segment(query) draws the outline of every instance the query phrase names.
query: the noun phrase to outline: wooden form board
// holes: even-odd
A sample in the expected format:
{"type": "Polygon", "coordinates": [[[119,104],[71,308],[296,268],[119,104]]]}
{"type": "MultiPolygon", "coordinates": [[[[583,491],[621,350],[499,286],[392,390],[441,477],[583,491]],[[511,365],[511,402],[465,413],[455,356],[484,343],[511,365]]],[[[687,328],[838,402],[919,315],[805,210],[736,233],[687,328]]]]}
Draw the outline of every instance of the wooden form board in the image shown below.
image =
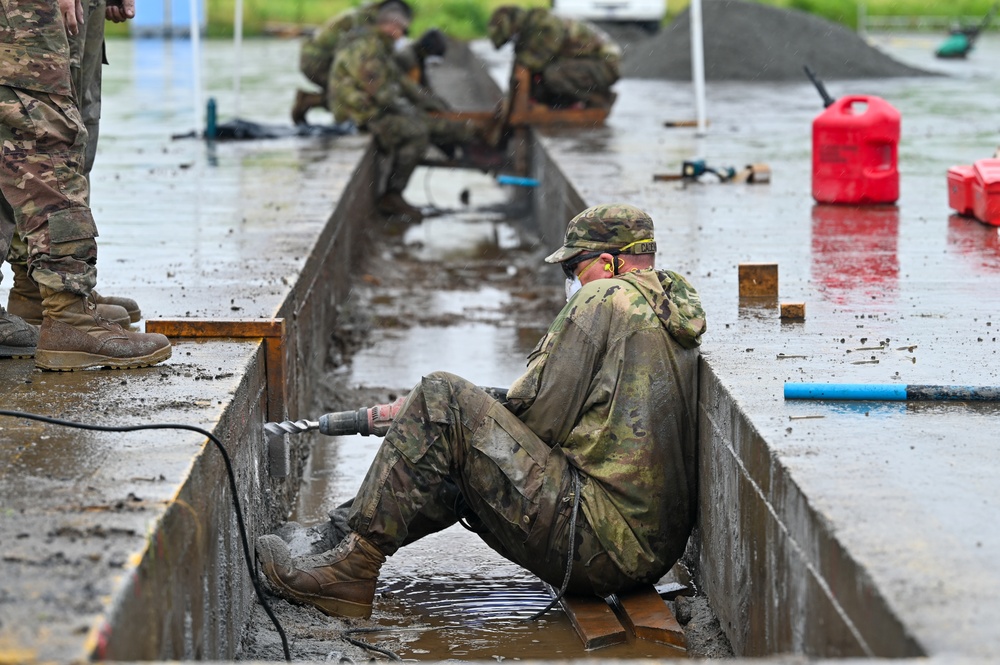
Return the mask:
{"type": "MultiPolygon", "coordinates": [[[[585,649],[590,650],[625,643],[630,637],[653,641],[686,650],[688,645],[682,628],[667,605],[651,585],[621,596],[611,596],[612,600],[621,612],[616,613],[609,602],[596,597],[582,596],[564,596],[560,601],[585,649]]],[[[557,592],[550,586],[549,591],[554,597],[557,592]]]]}
{"type": "Polygon", "coordinates": [[[637,638],[649,640],[687,650],[687,643],[684,633],[679,623],[664,601],[651,585],[618,597],[618,601],[622,610],[622,619],[626,626],[637,638]]]}

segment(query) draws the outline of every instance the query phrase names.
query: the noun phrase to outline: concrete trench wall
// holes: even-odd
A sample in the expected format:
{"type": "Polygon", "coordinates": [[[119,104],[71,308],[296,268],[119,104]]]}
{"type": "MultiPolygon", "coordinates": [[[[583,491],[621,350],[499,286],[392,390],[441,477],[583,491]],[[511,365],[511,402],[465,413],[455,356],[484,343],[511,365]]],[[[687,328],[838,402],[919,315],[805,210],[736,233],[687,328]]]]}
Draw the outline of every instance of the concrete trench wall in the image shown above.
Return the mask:
{"type": "MultiPolygon", "coordinates": [[[[150,530],[145,551],[135,555],[137,563],[85,648],[90,658],[102,660],[232,660],[256,598],[247,573],[223,458],[209,441],[194,459],[185,481],[161,517],[150,530]]],[[[366,150],[296,282],[276,314],[286,320],[285,373],[287,417],[299,419],[311,411],[310,399],[328,359],[338,305],[350,290],[350,274],[366,238],[364,225],[373,215],[368,187],[373,167],[373,150],[366,150]]],[[[238,388],[213,429],[231,456],[251,550],[256,537],[284,519],[292,507],[310,443],[309,436],[286,437],[290,447],[291,468],[287,478],[271,478],[268,467],[267,448],[261,425],[267,418],[267,386],[264,346],[261,342],[244,366],[238,388]]]]}

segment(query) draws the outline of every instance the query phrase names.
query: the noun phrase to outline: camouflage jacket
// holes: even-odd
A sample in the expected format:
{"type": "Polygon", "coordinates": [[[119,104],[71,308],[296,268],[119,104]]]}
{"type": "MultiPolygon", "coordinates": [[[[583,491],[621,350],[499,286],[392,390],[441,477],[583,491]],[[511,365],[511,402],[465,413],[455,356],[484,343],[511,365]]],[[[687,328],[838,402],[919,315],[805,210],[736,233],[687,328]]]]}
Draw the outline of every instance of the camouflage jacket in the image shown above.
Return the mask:
{"type": "Polygon", "coordinates": [[[605,59],[617,72],[621,57],[620,47],[604,32],[592,24],[557,16],[545,9],[533,9],[528,12],[515,43],[515,64],[523,66],[533,73],[541,72],[545,66],[557,59],[572,58],[605,59]]]}
{"type": "Polygon", "coordinates": [[[673,272],[646,270],[586,283],[570,300],[529,357],[527,371],[508,389],[509,408],[543,440],[562,447],[571,464],[579,470],[583,483],[580,508],[621,571],[639,581],[656,581],[681,556],[694,521],[696,502],[696,417],[698,345],[706,323],[698,294],[684,278],[673,272]]]}
{"type": "Polygon", "coordinates": [[[15,88],[70,96],[71,92],[69,61],[69,45],[57,0],[3,0],[0,13],[0,84],[15,88]]]}
{"type": "Polygon", "coordinates": [[[415,107],[426,110],[436,110],[440,108],[439,102],[410,78],[404,75],[394,57],[392,40],[376,29],[363,27],[352,32],[344,37],[335,55],[331,79],[334,101],[332,111],[339,122],[350,120],[363,129],[373,119],[386,112],[413,113],[415,107]]]}
{"type": "Polygon", "coordinates": [[[301,57],[303,62],[309,62],[309,68],[319,72],[327,72],[332,64],[338,45],[343,37],[352,31],[365,26],[370,27],[375,26],[378,9],[377,3],[366,3],[359,7],[346,10],[329,19],[315,34],[302,45],[301,57]]]}

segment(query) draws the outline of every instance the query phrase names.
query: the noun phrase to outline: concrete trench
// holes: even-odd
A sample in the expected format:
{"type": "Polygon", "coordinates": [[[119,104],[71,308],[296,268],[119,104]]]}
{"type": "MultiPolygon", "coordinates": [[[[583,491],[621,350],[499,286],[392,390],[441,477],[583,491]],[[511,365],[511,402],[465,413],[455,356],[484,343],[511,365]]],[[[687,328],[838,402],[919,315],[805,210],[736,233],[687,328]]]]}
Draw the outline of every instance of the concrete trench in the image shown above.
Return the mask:
{"type": "MultiPolygon", "coordinates": [[[[625,81],[609,128],[582,135],[560,130],[532,135],[531,174],[542,182],[532,198],[533,218],[543,245],[557,245],[567,218],[585,205],[624,197],[654,213],[666,263],[691,276],[711,317],[699,387],[702,485],[697,543],[700,581],[739,656],[798,654],[814,658],[913,658],[986,663],[1000,651],[994,633],[997,541],[992,436],[996,410],[984,406],[787,404],[775,397],[783,380],[821,380],[828,376],[935,383],[961,365],[963,383],[995,383],[995,363],[967,367],[967,357],[988,345],[996,306],[996,242],[973,222],[951,219],[934,190],[943,190],[942,163],[979,158],[987,125],[966,109],[965,128],[936,128],[927,98],[903,82],[886,87],[915,120],[922,143],[905,145],[914,160],[905,166],[903,200],[888,250],[898,265],[853,288],[828,285],[829,262],[852,258],[815,249],[824,220],[804,196],[807,149],[792,142],[767,151],[756,137],[783,130],[767,115],[775,100],[737,87],[718,92],[718,124],[745,122],[749,130],[724,130],[704,141],[686,134],[648,150],[659,116],[640,119],[638,99],[683,111],[684,91],[625,81]],[[653,185],[648,176],[695,152],[748,162],[764,159],[784,175],[767,190],[706,185],[683,190],[653,185]],[[767,257],[782,265],[782,292],[808,300],[810,319],[791,327],[776,321],[773,310],[736,305],[735,262],[767,257]],[[847,346],[864,346],[868,337],[893,340],[878,353],[883,366],[854,365],[847,346]],[[918,364],[894,348],[912,343],[927,351],[918,364]],[[925,278],[928,270],[948,273],[943,283],[925,278]],[[789,367],[780,356],[806,356],[789,367]]],[[[196,433],[109,435],[0,421],[3,458],[0,587],[0,661],[151,660],[231,660],[253,605],[220,458],[196,433]]],[[[216,146],[165,143],[161,153],[136,151],[151,135],[141,116],[149,111],[136,85],[154,45],[136,45],[136,72],[105,85],[124,88],[115,118],[135,133],[105,140],[103,176],[149,171],[151,183],[98,204],[109,293],[126,289],[159,317],[285,318],[286,416],[303,417],[322,407],[311,401],[331,347],[338,306],[350,290],[353,259],[368,246],[373,153],[363,136],[327,142],[216,146]],[[142,203],[170,199],[167,208],[142,203]]],[[[171,361],[161,367],[125,373],[39,374],[28,361],[0,362],[3,407],[107,424],[172,421],[200,425],[216,433],[231,450],[251,540],[285,518],[295,493],[289,480],[270,478],[261,426],[269,409],[263,343],[258,340],[178,341],[171,361]]],[[[267,69],[286,53],[265,50],[255,77],[272,76],[269,85],[249,86],[247,104],[277,113],[285,107],[269,98],[270,86],[295,83],[267,69]]],[[[310,437],[291,438],[291,479],[300,476],[310,437]]],[[[171,109],[161,129],[186,124],[178,94],[157,100],[171,109]]],[[[847,233],[862,261],[869,261],[886,246],[847,233]]],[[[815,105],[792,104],[799,139],[815,105]]],[[[995,92],[982,92],[972,104],[995,109],[995,92]]],[[[960,94],[960,87],[943,85],[938,94],[960,94]]],[[[167,90],[184,87],[163,74],[167,90]]],[[[206,54],[224,66],[226,53],[206,54]]]]}

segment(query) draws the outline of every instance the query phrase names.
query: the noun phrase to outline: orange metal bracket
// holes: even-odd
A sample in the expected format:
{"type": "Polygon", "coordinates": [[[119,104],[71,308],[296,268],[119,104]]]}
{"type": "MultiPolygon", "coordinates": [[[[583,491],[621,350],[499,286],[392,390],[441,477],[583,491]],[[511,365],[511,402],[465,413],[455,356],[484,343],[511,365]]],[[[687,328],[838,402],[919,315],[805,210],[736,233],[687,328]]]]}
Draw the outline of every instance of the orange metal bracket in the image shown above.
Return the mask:
{"type": "Polygon", "coordinates": [[[172,338],[227,338],[248,339],[263,338],[265,354],[265,372],[267,384],[267,418],[271,421],[280,421],[285,419],[286,394],[285,376],[285,340],[286,328],[283,318],[269,319],[245,319],[217,320],[192,318],[175,320],[161,319],[153,319],[146,322],[146,332],[163,334],[172,338]]]}

